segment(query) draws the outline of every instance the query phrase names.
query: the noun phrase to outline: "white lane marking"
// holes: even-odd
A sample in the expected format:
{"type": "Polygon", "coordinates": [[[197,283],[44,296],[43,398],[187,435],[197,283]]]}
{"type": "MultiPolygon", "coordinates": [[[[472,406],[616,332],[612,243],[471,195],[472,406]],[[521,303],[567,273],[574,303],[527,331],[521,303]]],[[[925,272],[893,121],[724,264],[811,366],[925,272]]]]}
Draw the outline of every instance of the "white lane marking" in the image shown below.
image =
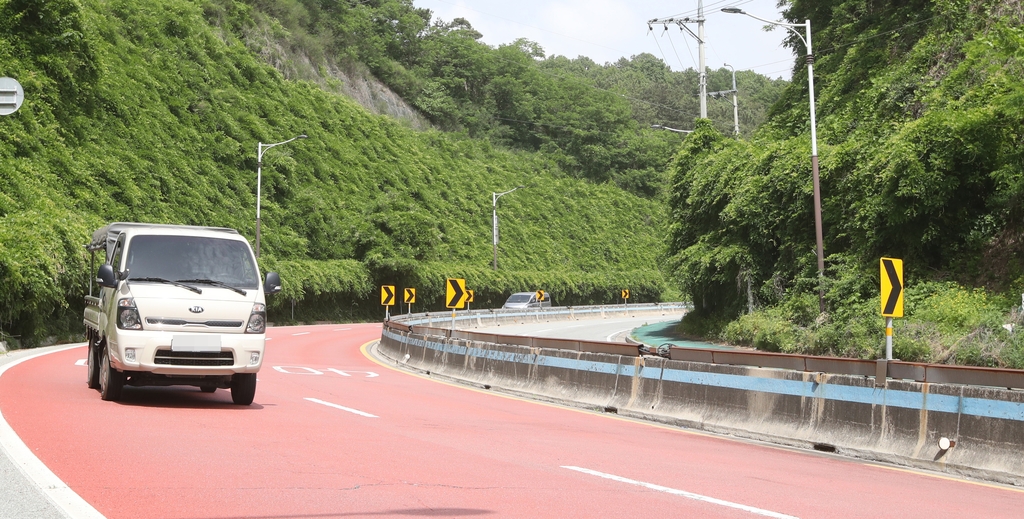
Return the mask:
{"type": "Polygon", "coordinates": [[[80,359],[76,361],[75,365],[78,366],[86,366],[87,364],[87,359],[80,359]]]}
{"type": "Polygon", "coordinates": [[[624,332],[628,332],[628,331],[632,330],[632,328],[628,328],[613,333],[607,336],[606,341],[607,342],[612,342],[613,337],[624,332]]]}
{"type": "Polygon", "coordinates": [[[268,341],[273,339],[269,337],[266,337],[265,340],[268,341]]]}
{"type": "Polygon", "coordinates": [[[323,372],[318,370],[306,367],[294,366],[273,366],[273,369],[282,373],[290,374],[311,375],[323,375],[323,372]],[[289,368],[297,370],[306,370],[304,371],[296,372],[288,371],[289,368]]]}
{"type": "Polygon", "coordinates": [[[344,331],[351,330],[351,328],[342,328],[338,329],[332,330],[336,332],[340,331],[344,331]]]}
{"type": "Polygon", "coordinates": [[[362,416],[370,418],[378,418],[378,416],[358,410],[346,407],[336,404],[328,402],[313,398],[308,398],[308,396],[305,400],[341,410],[356,414],[362,416]]]}
{"type": "Polygon", "coordinates": [[[639,486],[654,490],[709,503],[745,511],[753,514],[781,519],[797,519],[796,517],[758,508],[722,500],[702,495],[644,482],[634,480],[614,475],[574,466],[561,466],[563,468],[620,482],[639,486]]]}
{"type": "Polygon", "coordinates": [[[312,332],[301,332],[299,333],[293,333],[292,336],[298,336],[307,335],[311,333],[312,332]]]}
{"type": "MultiPolygon", "coordinates": [[[[37,487],[43,493],[71,519],[103,519],[103,515],[90,505],[60,479],[37,458],[6,421],[0,412],[0,447],[12,461],[37,487]]],[[[84,346],[86,344],[82,343],[27,356],[0,367],[0,376],[9,369],[21,363],[40,356],[84,346]]]]}
{"type": "MultiPolygon", "coordinates": [[[[346,377],[351,377],[350,372],[346,371],[339,370],[334,368],[327,368],[327,371],[330,371],[346,377]]],[[[365,373],[367,378],[372,378],[380,376],[376,372],[362,371],[351,371],[351,373],[365,373]]]]}

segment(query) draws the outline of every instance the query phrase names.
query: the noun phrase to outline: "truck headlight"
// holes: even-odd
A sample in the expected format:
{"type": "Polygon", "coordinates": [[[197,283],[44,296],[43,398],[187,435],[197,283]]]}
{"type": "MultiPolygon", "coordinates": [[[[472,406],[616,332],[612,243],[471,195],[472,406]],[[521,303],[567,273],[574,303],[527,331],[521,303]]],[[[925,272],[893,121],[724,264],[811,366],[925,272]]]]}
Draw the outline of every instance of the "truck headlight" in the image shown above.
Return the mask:
{"type": "Polygon", "coordinates": [[[142,324],[141,319],[133,298],[123,298],[118,301],[117,318],[117,325],[119,329],[136,330],[142,330],[142,324]]]}
{"type": "Polygon", "coordinates": [[[245,333],[255,333],[260,334],[265,332],[267,319],[265,305],[261,303],[255,303],[251,312],[246,328],[245,333]]]}

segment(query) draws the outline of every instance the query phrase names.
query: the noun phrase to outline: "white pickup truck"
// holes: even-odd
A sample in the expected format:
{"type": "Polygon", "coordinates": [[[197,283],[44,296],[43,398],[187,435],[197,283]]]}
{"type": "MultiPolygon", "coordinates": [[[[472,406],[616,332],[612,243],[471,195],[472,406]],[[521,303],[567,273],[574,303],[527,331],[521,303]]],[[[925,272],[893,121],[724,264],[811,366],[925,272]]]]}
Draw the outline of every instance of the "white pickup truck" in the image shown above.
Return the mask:
{"type": "Polygon", "coordinates": [[[105,253],[97,274],[98,296],[94,296],[91,281],[84,316],[89,347],[88,362],[88,387],[100,390],[102,400],[119,400],[124,386],[150,386],[191,385],[207,392],[229,387],[234,404],[249,405],[254,400],[257,374],[263,362],[267,319],[265,295],[281,291],[280,275],[270,271],[261,285],[256,259],[247,240],[234,229],[134,223],[113,223],[95,231],[87,250],[105,253]]]}

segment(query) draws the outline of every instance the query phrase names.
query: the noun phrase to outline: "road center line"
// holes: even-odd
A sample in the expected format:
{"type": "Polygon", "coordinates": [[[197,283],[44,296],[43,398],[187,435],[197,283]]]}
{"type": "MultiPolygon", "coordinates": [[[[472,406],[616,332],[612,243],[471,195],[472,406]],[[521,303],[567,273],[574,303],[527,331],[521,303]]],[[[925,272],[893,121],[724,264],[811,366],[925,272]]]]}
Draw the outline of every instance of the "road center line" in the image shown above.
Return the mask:
{"type": "Polygon", "coordinates": [[[302,332],[298,333],[294,333],[291,335],[295,336],[298,336],[307,335],[311,333],[312,332],[302,332]]]}
{"type": "Polygon", "coordinates": [[[328,402],[313,398],[308,398],[308,396],[305,400],[345,411],[362,416],[370,418],[378,418],[378,416],[358,410],[346,407],[336,404],[328,402]]]}
{"type": "Polygon", "coordinates": [[[340,331],[347,331],[352,329],[350,328],[342,328],[338,329],[334,329],[333,331],[337,332],[340,331]]]}
{"type": "Polygon", "coordinates": [[[654,490],[709,503],[745,511],[753,514],[781,519],[798,519],[793,516],[783,514],[714,498],[680,490],[649,483],[634,480],[614,475],[574,466],[561,466],[563,468],[595,476],[620,482],[639,486],[654,490]]]}

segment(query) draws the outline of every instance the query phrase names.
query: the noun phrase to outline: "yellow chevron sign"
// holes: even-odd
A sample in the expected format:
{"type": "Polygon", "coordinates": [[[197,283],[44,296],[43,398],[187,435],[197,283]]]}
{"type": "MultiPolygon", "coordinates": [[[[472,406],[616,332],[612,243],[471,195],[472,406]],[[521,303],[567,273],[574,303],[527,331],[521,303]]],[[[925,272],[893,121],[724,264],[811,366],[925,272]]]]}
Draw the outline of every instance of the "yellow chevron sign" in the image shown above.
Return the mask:
{"type": "Polygon", "coordinates": [[[461,309],[465,307],[467,301],[468,295],[465,285],[465,279],[453,278],[446,279],[446,295],[445,300],[447,308],[457,309],[461,309]]]}
{"type": "Polygon", "coordinates": [[[904,305],[903,290],[904,286],[903,277],[903,262],[901,259],[887,258],[881,258],[880,263],[881,285],[881,314],[885,317],[903,317],[904,313],[904,305]]]}
{"type": "Polygon", "coordinates": [[[391,306],[395,305],[395,286],[391,285],[385,285],[381,287],[381,304],[385,306],[391,306]]]}
{"type": "Polygon", "coordinates": [[[408,304],[414,304],[416,301],[416,288],[404,288],[404,296],[403,303],[408,304]]]}

